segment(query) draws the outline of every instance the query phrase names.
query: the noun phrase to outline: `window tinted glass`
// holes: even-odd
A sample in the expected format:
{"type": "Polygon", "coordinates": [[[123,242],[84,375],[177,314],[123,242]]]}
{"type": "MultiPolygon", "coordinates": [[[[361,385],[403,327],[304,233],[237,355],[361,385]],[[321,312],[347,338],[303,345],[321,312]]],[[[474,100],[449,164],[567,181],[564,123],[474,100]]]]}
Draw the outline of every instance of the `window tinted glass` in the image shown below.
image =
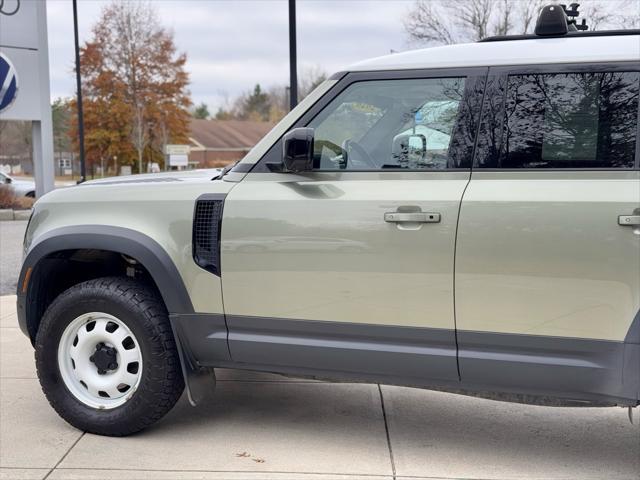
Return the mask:
{"type": "Polygon", "coordinates": [[[638,115],[639,72],[612,72],[606,73],[538,74],[508,76],[501,147],[497,153],[480,160],[480,167],[509,168],[633,168],[634,160],[638,115]]]}
{"type": "Polygon", "coordinates": [[[314,166],[323,170],[341,169],[354,170],[389,169],[447,169],[451,164],[450,148],[455,127],[459,120],[465,85],[465,78],[440,78],[436,79],[370,81],[354,83],[337,96],[308,126],[315,128],[314,166]]]}

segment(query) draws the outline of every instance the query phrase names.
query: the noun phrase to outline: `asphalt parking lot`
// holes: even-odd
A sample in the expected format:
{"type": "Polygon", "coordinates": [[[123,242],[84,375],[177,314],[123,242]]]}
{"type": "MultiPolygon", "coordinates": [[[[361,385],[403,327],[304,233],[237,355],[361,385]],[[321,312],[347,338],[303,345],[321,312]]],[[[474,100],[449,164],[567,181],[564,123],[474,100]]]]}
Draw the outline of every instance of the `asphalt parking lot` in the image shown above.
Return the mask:
{"type": "Polygon", "coordinates": [[[0,223],[0,295],[11,295],[15,294],[16,283],[22,259],[22,243],[27,223],[27,221],[5,221],[0,223]]]}

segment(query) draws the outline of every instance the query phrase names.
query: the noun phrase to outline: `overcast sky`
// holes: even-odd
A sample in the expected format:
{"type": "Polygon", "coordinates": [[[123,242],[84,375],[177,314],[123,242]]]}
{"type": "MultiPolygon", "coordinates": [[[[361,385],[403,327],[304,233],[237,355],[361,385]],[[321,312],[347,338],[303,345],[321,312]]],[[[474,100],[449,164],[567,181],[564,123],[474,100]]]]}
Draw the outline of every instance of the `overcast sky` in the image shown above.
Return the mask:
{"type": "MultiPolygon", "coordinates": [[[[206,102],[213,113],[223,102],[225,94],[231,98],[259,83],[265,87],[288,84],[288,4],[286,0],[153,0],[162,24],[173,31],[178,50],[187,53],[187,70],[190,74],[192,98],[195,104],[206,102]]],[[[412,4],[413,0],[297,0],[298,30],[298,53],[299,73],[316,65],[330,74],[343,66],[366,58],[388,54],[392,50],[396,51],[408,49],[401,21],[412,4]]],[[[52,98],[73,96],[75,89],[73,66],[74,58],[72,8],[71,0],[48,0],[48,25],[52,98]]],[[[91,30],[107,0],[78,0],[80,43],[90,39],[91,30]]]]}

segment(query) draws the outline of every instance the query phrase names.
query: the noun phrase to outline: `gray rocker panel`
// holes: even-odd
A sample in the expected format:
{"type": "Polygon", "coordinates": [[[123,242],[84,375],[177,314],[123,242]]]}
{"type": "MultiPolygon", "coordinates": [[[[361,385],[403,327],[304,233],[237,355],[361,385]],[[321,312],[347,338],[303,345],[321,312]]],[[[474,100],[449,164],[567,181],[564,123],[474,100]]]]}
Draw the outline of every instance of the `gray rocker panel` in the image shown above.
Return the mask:
{"type": "Polygon", "coordinates": [[[229,347],[233,362],[318,369],[337,372],[341,371],[363,374],[374,374],[382,376],[399,375],[408,378],[421,378],[428,377],[435,380],[458,380],[456,357],[455,334],[453,330],[441,329],[398,327],[351,323],[247,317],[228,315],[227,320],[229,331],[229,347]]]}
{"type": "Polygon", "coordinates": [[[638,399],[638,386],[640,379],[640,364],[634,370],[630,364],[635,354],[631,344],[622,342],[542,336],[463,331],[458,331],[458,360],[463,383],[491,385],[506,389],[533,393],[542,392],[547,395],[578,399],[609,397],[638,399]],[[623,377],[625,362],[627,374],[623,377]]]}
{"type": "Polygon", "coordinates": [[[458,331],[459,353],[457,357],[455,332],[451,330],[385,326],[256,317],[226,316],[229,351],[224,348],[225,325],[220,315],[207,319],[202,315],[183,317],[190,323],[183,323],[183,334],[199,366],[248,369],[340,380],[375,382],[448,390],[460,393],[490,394],[490,398],[497,398],[496,393],[505,393],[504,399],[535,404],[534,397],[568,400],[579,403],[637,405],[640,398],[640,344],[568,338],[458,331]]]}

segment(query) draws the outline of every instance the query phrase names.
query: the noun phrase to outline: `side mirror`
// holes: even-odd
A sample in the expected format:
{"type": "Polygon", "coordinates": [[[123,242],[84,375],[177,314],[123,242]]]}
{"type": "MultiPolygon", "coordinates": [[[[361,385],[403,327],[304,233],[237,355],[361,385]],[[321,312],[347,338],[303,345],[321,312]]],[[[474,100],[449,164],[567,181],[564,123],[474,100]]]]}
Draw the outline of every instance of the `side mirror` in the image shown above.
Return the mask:
{"type": "Polygon", "coordinates": [[[425,136],[420,134],[409,135],[407,146],[408,144],[408,157],[410,164],[420,163],[425,159],[427,151],[427,141],[425,136]]]}
{"type": "Polygon", "coordinates": [[[286,133],[283,137],[283,171],[288,172],[301,172],[313,170],[314,134],[314,128],[296,128],[286,133]]]}
{"type": "Polygon", "coordinates": [[[404,135],[399,135],[394,138],[392,148],[392,155],[402,167],[407,167],[412,168],[424,161],[427,151],[427,141],[425,136],[421,134],[402,134],[404,135]]]}
{"type": "Polygon", "coordinates": [[[13,180],[11,178],[7,177],[5,177],[5,179],[4,183],[9,184],[11,184],[13,180]]]}

